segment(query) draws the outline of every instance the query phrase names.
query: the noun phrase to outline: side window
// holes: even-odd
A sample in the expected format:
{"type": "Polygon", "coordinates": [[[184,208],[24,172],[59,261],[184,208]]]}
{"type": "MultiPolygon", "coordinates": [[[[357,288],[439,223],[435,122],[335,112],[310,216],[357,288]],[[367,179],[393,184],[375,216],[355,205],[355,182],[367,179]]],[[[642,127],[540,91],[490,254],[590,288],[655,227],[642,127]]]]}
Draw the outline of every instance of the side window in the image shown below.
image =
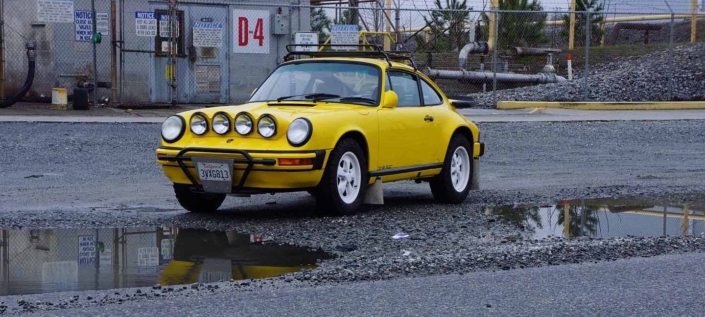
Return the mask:
{"type": "Polygon", "coordinates": [[[399,99],[398,106],[401,107],[417,107],[421,106],[421,100],[420,100],[417,77],[414,75],[403,72],[391,71],[389,73],[392,86],[392,90],[397,94],[399,99]]]}
{"type": "Polygon", "coordinates": [[[423,95],[424,105],[438,105],[442,104],[442,99],[436,90],[432,88],[430,84],[423,80],[420,81],[421,85],[421,89],[423,95]]]}

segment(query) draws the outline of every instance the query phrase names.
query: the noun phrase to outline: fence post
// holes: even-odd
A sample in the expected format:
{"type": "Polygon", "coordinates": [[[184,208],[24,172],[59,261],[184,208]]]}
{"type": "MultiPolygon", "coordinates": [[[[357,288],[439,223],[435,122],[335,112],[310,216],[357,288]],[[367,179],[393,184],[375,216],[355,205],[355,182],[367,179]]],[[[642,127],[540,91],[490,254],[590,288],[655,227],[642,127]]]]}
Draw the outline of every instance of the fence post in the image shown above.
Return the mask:
{"type": "Polygon", "coordinates": [[[585,59],[584,82],[584,101],[589,101],[589,79],[588,81],[589,73],[589,61],[590,41],[591,25],[590,20],[591,18],[589,9],[585,13],[585,59]]]}
{"type": "Polygon", "coordinates": [[[4,57],[4,45],[5,41],[4,26],[4,0],[0,0],[0,100],[4,100],[5,95],[4,92],[4,66],[5,62],[4,57]]]}
{"type": "Polygon", "coordinates": [[[576,6],[576,0],[571,0],[570,14],[569,27],[569,48],[568,48],[571,52],[574,48],[574,38],[575,24],[576,12],[575,14],[576,6]]]}
{"type": "Polygon", "coordinates": [[[492,40],[494,43],[492,60],[493,66],[492,65],[493,77],[493,94],[492,92],[494,106],[497,107],[497,66],[498,60],[497,62],[498,56],[497,52],[498,50],[498,27],[500,15],[499,16],[499,12],[496,7],[493,14],[495,17],[495,22],[493,26],[492,24],[493,30],[493,36],[492,40]]]}
{"type": "Polygon", "coordinates": [[[692,7],[691,28],[691,43],[695,43],[696,42],[697,22],[697,4],[698,0],[692,0],[692,7]]]}
{"type": "Polygon", "coordinates": [[[116,0],[111,0],[110,25],[111,47],[111,96],[110,100],[114,103],[117,102],[118,97],[117,68],[117,32],[116,21],[117,19],[116,0]]]}
{"type": "Polygon", "coordinates": [[[673,12],[671,15],[670,32],[669,47],[669,63],[670,69],[668,81],[668,97],[667,97],[669,101],[673,100],[673,82],[674,78],[673,77],[675,72],[674,68],[673,57],[673,48],[674,26],[674,21],[675,17],[673,12]]]}
{"type": "Polygon", "coordinates": [[[98,84],[97,51],[95,37],[96,32],[97,34],[97,19],[95,7],[95,0],[91,0],[91,6],[92,28],[92,39],[93,69],[94,76],[93,99],[93,106],[96,107],[98,106],[98,84]]]}

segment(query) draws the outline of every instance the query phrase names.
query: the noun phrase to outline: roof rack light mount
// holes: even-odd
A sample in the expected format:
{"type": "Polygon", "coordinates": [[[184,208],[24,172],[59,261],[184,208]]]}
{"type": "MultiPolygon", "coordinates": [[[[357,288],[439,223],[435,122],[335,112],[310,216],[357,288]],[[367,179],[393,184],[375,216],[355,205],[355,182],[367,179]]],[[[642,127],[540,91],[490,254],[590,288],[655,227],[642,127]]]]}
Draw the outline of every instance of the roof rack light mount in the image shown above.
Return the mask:
{"type": "Polygon", "coordinates": [[[384,58],[391,68],[393,59],[402,60],[406,60],[410,62],[412,67],[416,72],[417,68],[415,62],[410,56],[401,55],[400,53],[411,53],[407,51],[383,51],[378,45],[368,44],[354,45],[356,44],[338,44],[334,45],[314,44],[290,44],[285,46],[288,53],[283,59],[289,61],[291,57],[296,56],[323,57],[359,57],[380,58],[384,58]],[[325,51],[319,50],[322,48],[331,48],[333,47],[358,48],[372,48],[372,51],[349,51],[345,50],[325,51]],[[296,51],[302,47],[314,47],[319,48],[315,51],[296,51]]]}

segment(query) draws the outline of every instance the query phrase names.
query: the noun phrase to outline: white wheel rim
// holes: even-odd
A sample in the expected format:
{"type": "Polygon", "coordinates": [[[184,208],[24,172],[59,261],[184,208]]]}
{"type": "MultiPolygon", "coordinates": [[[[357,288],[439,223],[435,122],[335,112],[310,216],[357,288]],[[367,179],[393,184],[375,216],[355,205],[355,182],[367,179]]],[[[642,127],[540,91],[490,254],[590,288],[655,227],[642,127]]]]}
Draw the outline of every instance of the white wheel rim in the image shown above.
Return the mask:
{"type": "Polygon", "coordinates": [[[464,147],[460,146],[454,151],[452,158],[450,167],[451,181],[454,188],[457,192],[461,192],[465,190],[469,181],[470,175],[470,159],[467,151],[464,147]]]}
{"type": "Polygon", "coordinates": [[[359,161],[353,152],[346,152],[341,158],[338,164],[337,173],[337,186],[339,195],[342,201],[349,205],[354,202],[358,196],[360,189],[360,184],[362,179],[359,161]]]}

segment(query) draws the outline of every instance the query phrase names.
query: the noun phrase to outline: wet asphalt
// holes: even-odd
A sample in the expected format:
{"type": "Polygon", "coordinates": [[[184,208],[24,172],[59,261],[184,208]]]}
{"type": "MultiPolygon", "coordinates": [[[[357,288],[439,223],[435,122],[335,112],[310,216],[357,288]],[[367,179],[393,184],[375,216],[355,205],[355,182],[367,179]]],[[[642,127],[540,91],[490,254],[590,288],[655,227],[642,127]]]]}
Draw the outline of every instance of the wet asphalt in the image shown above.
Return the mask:
{"type": "MultiPolygon", "coordinates": [[[[483,213],[485,206],[520,203],[549,203],[574,198],[655,197],[657,201],[703,203],[705,167],[702,121],[651,121],[647,122],[555,122],[480,123],[481,137],[487,148],[481,167],[481,191],[471,193],[462,205],[441,205],[434,203],[427,185],[408,182],[391,184],[385,187],[385,205],[369,208],[357,215],[340,218],[320,218],[313,214],[314,200],[306,194],[297,193],[227,199],[222,212],[215,215],[191,215],[182,211],[173,196],[170,185],[155,162],[154,149],[158,146],[159,124],[134,124],[0,123],[0,175],[0,227],[6,229],[170,226],[226,230],[270,236],[278,241],[322,249],[338,255],[337,259],[324,262],[315,270],[242,285],[238,283],[224,283],[218,292],[241,291],[264,288],[328,286],[340,283],[432,276],[493,270],[500,271],[554,265],[701,251],[705,242],[701,237],[675,238],[581,239],[541,241],[515,241],[519,229],[483,213]],[[410,234],[409,238],[398,242],[390,237],[399,232],[410,234]]],[[[41,310],[60,306],[62,299],[54,295],[32,296],[32,305],[20,305],[11,297],[13,312],[41,310]],[[53,305],[34,305],[47,298],[53,305]]],[[[65,309],[116,304],[124,295],[107,292],[105,301],[66,301],[65,309]]],[[[203,286],[193,296],[205,296],[214,291],[203,286]]],[[[135,296],[130,302],[164,297],[160,296],[135,296]]]]}

